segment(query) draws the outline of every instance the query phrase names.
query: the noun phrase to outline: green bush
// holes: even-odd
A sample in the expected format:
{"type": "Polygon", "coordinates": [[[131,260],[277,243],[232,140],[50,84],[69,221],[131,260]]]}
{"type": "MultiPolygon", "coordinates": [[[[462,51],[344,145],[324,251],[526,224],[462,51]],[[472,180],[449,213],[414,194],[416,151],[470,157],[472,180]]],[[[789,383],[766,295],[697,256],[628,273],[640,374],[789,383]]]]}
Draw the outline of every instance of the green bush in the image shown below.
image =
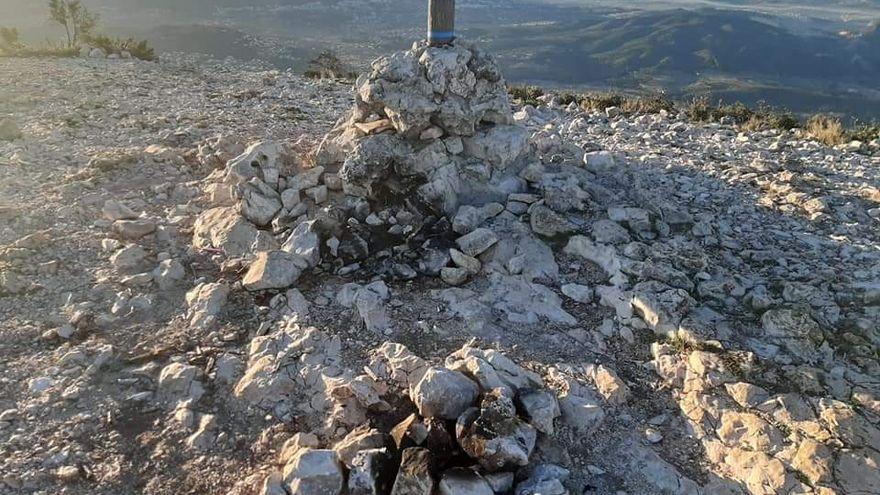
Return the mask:
{"type": "Polygon", "coordinates": [[[713,117],[713,109],[709,99],[707,96],[699,96],[693,98],[685,107],[685,115],[691,120],[701,122],[710,121],[713,117]]]}
{"type": "Polygon", "coordinates": [[[620,107],[622,112],[626,114],[656,114],[662,111],[671,112],[675,110],[675,103],[663,93],[655,93],[644,97],[628,98],[624,97],[620,107]]]}
{"type": "Polygon", "coordinates": [[[304,77],[316,79],[334,79],[351,80],[356,78],[357,74],[352,70],[331,50],[326,50],[310,61],[307,69],[304,73],[304,77]]]}
{"type": "Polygon", "coordinates": [[[583,95],[578,94],[570,92],[563,92],[558,95],[560,104],[567,106],[572,103],[580,105],[583,98],[583,95]]]}
{"type": "Polygon", "coordinates": [[[604,112],[606,108],[615,107],[619,107],[623,104],[624,100],[623,96],[613,93],[605,92],[603,93],[589,93],[582,96],[581,101],[581,107],[586,111],[595,111],[604,112]]]}
{"type": "Polygon", "coordinates": [[[112,38],[105,35],[95,35],[87,37],[87,42],[94,47],[102,49],[106,54],[120,54],[124,52],[130,53],[132,57],[142,60],[149,61],[153,61],[157,60],[155,53],[146,40],[135,40],[131,38],[124,39],[120,38],[112,38]]]}
{"type": "Polygon", "coordinates": [[[24,46],[20,39],[19,31],[15,28],[0,27],[0,55],[12,56],[24,48],[24,46]]]}
{"type": "Polygon", "coordinates": [[[865,142],[869,142],[876,139],[880,139],[880,123],[876,122],[865,123],[859,122],[855,122],[849,134],[850,140],[855,140],[865,142]]]}
{"type": "Polygon", "coordinates": [[[785,110],[777,110],[763,103],[759,104],[756,108],[752,108],[740,102],[729,104],[720,101],[713,105],[707,96],[699,96],[692,99],[685,107],[684,111],[690,120],[702,122],[716,122],[727,119],[749,131],[758,131],[770,129],[788,130],[802,126],[800,122],[793,114],[785,110]]]}
{"type": "Polygon", "coordinates": [[[13,48],[17,47],[21,45],[19,31],[15,28],[0,27],[0,48],[13,48]]]}
{"type": "Polygon", "coordinates": [[[17,31],[13,29],[0,28],[0,56],[11,57],[41,57],[70,58],[79,56],[79,49],[75,47],[71,47],[49,43],[39,46],[28,46],[18,40],[17,31]]]}
{"type": "Polygon", "coordinates": [[[508,91],[512,99],[516,100],[523,105],[528,105],[537,106],[541,104],[541,101],[537,99],[545,94],[544,93],[543,89],[537,86],[529,85],[512,85],[508,87],[508,91]]]}

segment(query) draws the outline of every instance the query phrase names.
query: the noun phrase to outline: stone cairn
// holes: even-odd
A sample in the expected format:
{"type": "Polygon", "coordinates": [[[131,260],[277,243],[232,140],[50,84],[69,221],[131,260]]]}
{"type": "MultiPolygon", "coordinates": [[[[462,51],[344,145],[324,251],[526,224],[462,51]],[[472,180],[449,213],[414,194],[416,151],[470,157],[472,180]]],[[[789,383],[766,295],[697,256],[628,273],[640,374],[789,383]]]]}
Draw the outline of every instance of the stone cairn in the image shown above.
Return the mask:
{"type": "Polygon", "coordinates": [[[531,154],[528,131],[513,123],[506,84],[493,57],[465,42],[435,48],[419,41],[410,49],[374,61],[370,72],[358,78],[354,107],[315,149],[315,164],[310,167],[286,155],[281,144],[266,142],[254,144],[226,165],[225,176],[210,192],[216,208],[204,212],[194,226],[195,248],[220,250],[229,257],[256,257],[242,283],[250,290],[284,289],[293,285],[304,271],[317,268],[343,275],[358,271],[389,279],[413,279],[420,274],[440,277],[456,286],[474,273],[475,257],[497,241],[491,232],[476,226],[502,211],[507,195],[525,190],[527,184],[519,176],[531,154]],[[457,248],[462,256],[451,257],[449,248],[457,248]],[[295,170],[284,170],[293,161],[295,170]],[[453,234],[463,235],[453,242],[453,234]]]}
{"type": "Polygon", "coordinates": [[[409,50],[373,61],[371,72],[358,78],[355,105],[350,115],[326,137],[317,154],[318,166],[341,166],[340,175],[346,193],[380,202],[389,196],[397,198],[416,198],[435,212],[453,215],[460,204],[479,205],[506,198],[508,194],[523,189],[523,184],[516,176],[526,163],[522,158],[529,152],[528,133],[523,127],[513,125],[506,85],[494,58],[474,46],[462,43],[440,47],[429,47],[425,42],[418,42],[409,50]]]}
{"type": "MultiPolygon", "coordinates": [[[[341,275],[360,273],[372,278],[412,279],[423,273],[457,285],[481,270],[478,256],[498,241],[491,230],[478,228],[483,221],[502,212],[507,196],[527,189],[520,176],[532,152],[527,130],[513,123],[505,81],[492,57],[473,46],[462,43],[433,48],[421,41],[408,50],[375,61],[370,72],[358,79],[354,108],[324,139],[315,152],[315,166],[306,167],[276,143],[256,143],[228,163],[208,191],[216,207],[202,213],[194,226],[194,247],[249,263],[241,284],[249,291],[288,291],[274,296],[269,306],[297,306],[298,291],[292,289],[302,274],[332,271],[341,275]]],[[[266,479],[262,494],[357,494],[430,495],[567,493],[562,485],[569,472],[560,466],[535,463],[532,457],[539,434],[551,434],[560,409],[555,393],[545,388],[540,376],[524,369],[498,352],[466,347],[449,356],[443,366],[432,365],[397,344],[387,343],[375,353],[365,376],[339,370],[339,342],[312,328],[302,328],[294,323],[252,342],[247,373],[235,387],[235,395],[284,419],[295,413],[325,420],[315,427],[319,434],[297,434],[282,451],[283,470],[266,479]]],[[[364,287],[354,284],[338,296],[344,306],[357,308],[368,331],[382,332],[388,326],[381,303],[388,291],[380,279],[364,287]]]]}

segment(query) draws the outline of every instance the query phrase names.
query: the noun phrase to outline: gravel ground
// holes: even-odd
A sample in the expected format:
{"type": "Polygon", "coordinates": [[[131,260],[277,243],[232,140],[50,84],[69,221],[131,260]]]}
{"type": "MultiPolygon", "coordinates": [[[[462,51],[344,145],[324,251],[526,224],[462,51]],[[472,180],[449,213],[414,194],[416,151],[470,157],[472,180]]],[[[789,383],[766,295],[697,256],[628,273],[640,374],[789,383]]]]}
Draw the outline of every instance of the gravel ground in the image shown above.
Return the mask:
{"type": "MultiPolygon", "coordinates": [[[[539,375],[562,397],[580,385],[592,391],[603,414],[599,428],[585,432],[560,419],[555,433],[539,439],[537,459],[563,465],[572,472],[565,485],[571,493],[619,494],[688,493],[880,493],[880,158],[826,147],[788,132],[744,133],[729,125],[690,123],[671,115],[586,114],[549,98],[541,107],[516,108],[515,121],[529,129],[536,155],[532,191],[576,226],[572,236],[545,242],[552,259],[531,261],[558,265],[559,276],[536,280],[559,298],[559,308],[546,300],[505,304],[492,273],[481,273],[462,287],[472,294],[451,293],[440,279],[387,280],[390,329],[385,335],[365,331],[357,311],[336,304],[345,283],[374,281],[367,269],[348,274],[319,269],[300,279],[298,288],[311,306],[307,322],[341,343],[342,366],[356,370],[370,363],[371,350],[391,339],[435,363],[470,341],[498,350],[539,375]],[[578,323],[513,321],[510,306],[536,304],[571,314],[578,323]],[[598,296],[580,303],[565,295],[565,284],[593,287],[598,296]],[[606,391],[609,381],[630,390],[623,400],[606,391]],[[466,313],[483,294],[486,311],[466,313]],[[613,376],[597,374],[592,364],[602,364],[613,376]],[[576,208],[556,206],[582,198],[576,208]]],[[[271,301],[278,291],[248,292],[239,281],[250,262],[192,246],[195,219],[212,204],[210,185],[222,176],[226,162],[255,141],[280,142],[286,173],[310,163],[313,149],[353,103],[350,85],[307,80],[261,67],[172,56],[161,61],[0,59],[0,118],[12,121],[22,137],[0,141],[0,494],[259,493],[267,474],[278,468],[285,441],[324,419],[321,414],[282,417],[247,403],[234,392],[256,336],[273,335],[279,316],[271,301]],[[231,289],[214,325],[196,326],[187,293],[201,283],[223,283],[231,289]],[[192,367],[204,392],[171,400],[160,382],[171,364],[192,367]],[[135,214],[123,230],[113,211],[117,201],[135,214]],[[127,266],[123,245],[143,250],[127,266]],[[200,420],[213,420],[207,447],[200,420]]],[[[485,223],[504,240],[529,232],[529,212],[514,214],[509,210],[485,223]]],[[[491,253],[480,260],[492,267],[491,253]]]]}

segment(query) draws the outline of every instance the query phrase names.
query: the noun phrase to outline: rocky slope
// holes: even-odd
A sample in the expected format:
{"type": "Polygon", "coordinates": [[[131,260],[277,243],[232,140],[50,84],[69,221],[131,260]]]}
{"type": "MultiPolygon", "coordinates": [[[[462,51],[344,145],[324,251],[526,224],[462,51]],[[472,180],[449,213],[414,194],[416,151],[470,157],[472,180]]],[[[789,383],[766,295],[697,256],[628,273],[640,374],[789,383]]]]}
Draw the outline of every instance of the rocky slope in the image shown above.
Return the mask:
{"type": "Polygon", "coordinates": [[[263,493],[517,493],[880,494],[880,160],[776,132],[746,133],[725,125],[694,125],[674,115],[589,114],[546,97],[544,106],[511,109],[492,57],[464,44],[454,50],[413,49],[378,61],[354,88],[251,67],[175,58],[153,64],[124,60],[0,60],[0,482],[0,493],[263,493]]]}

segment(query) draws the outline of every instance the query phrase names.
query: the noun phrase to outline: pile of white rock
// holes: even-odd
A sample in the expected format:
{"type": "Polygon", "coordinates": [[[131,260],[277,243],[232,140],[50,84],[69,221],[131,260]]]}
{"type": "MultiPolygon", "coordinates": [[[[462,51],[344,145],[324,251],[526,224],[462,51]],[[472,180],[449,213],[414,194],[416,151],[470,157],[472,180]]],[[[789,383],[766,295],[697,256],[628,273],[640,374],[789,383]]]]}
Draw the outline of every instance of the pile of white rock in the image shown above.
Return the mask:
{"type": "Polygon", "coordinates": [[[346,193],[379,201],[389,194],[395,197],[416,197],[440,212],[453,215],[460,204],[481,204],[506,199],[508,193],[522,189],[524,183],[515,176],[524,166],[529,153],[528,134],[524,128],[513,123],[506,85],[498,66],[490,55],[474,46],[460,42],[453,46],[429,47],[423,42],[416,42],[411,49],[373,61],[371,72],[358,79],[355,105],[349,116],[326,137],[317,154],[318,165],[341,166],[340,176],[346,193]]]}
{"type": "Polygon", "coordinates": [[[481,270],[477,257],[498,240],[491,231],[477,227],[502,212],[511,195],[522,196],[527,184],[521,173],[532,155],[527,130],[513,122],[505,81],[491,56],[465,43],[439,48],[417,43],[412,49],[374,61],[371,72],[359,79],[355,105],[349,116],[327,135],[315,153],[315,164],[308,164],[276,142],[254,143],[214,176],[206,191],[214,207],[201,214],[193,229],[195,248],[220,250],[225,256],[248,258],[250,268],[242,283],[250,291],[285,289],[294,285],[304,271],[317,268],[344,275],[370,264],[370,274],[406,281],[421,274],[440,277],[455,286],[481,270]],[[453,234],[462,236],[453,244],[453,234]]]}
{"type": "Polygon", "coordinates": [[[279,460],[280,470],[270,473],[264,481],[263,494],[292,494],[409,495],[438,493],[445,495],[512,493],[524,495],[568,493],[563,483],[570,473],[561,466],[533,461],[532,455],[539,435],[553,435],[555,419],[561,415],[556,393],[546,388],[539,374],[524,369],[497,351],[466,346],[451,354],[442,366],[432,365],[399,344],[386,343],[375,350],[363,376],[352,378],[348,372],[332,366],[334,346],[315,329],[295,330],[287,336],[300,335],[296,341],[284,340],[284,348],[274,347],[274,357],[266,359],[265,352],[280,341],[272,338],[254,340],[249,370],[236,387],[236,393],[257,405],[268,398],[275,399],[275,408],[298,404],[313,414],[325,407],[329,420],[311,433],[298,433],[283,446],[279,460]],[[391,427],[387,418],[404,416],[408,410],[413,412],[391,427]],[[286,359],[297,357],[285,364],[275,359],[283,354],[286,359]],[[311,396],[310,400],[294,400],[294,396],[311,396]],[[361,423],[352,428],[350,419],[361,423]]]}

